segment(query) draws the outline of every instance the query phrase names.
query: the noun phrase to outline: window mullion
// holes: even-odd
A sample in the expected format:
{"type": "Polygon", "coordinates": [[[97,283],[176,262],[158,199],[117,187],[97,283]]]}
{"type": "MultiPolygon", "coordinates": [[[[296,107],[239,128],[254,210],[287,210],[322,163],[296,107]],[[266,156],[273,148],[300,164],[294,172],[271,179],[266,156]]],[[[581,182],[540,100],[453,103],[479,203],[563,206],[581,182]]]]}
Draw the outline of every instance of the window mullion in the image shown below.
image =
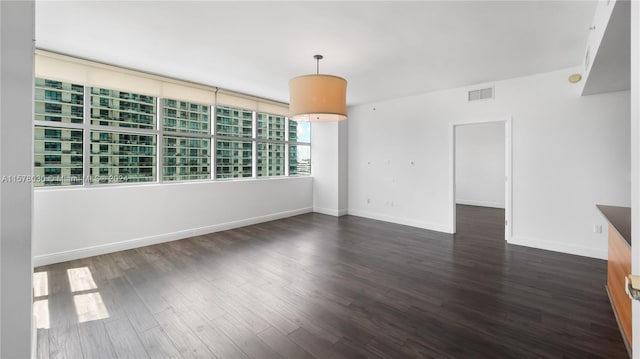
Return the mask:
{"type": "Polygon", "coordinates": [[[84,109],[83,110],[83,124],[82,122],[83,130],[83,186],[86,187],[90,185],[92,177],[91,172],[91,133],[90,129],[91,113],[91,86],[84,86],[83,95],[84,95],[83,102],[84,109]]]}
{"type": "Polygon", "coordinates": [[[258,173],[257,166],[257,112],[253,110],[252,115],[252,178],[257,178],[258,173]]]}
{"type": "Polygon", "coordinates": [[[163,183],[164,163],[164,155],[163,150],[164,132],[163,119],[164,115],[163,110],[163,103],[162,98],[158,97],[156,104],[156,124],[157,140],[156,149],[157,153],[156,158],[156,163],[157,183],[163,183]]]}
{"type": "Polygon", "coordinates": [[[216,130],[215,132],[216,124],[216,104],[215,104],[210,106],[210,135],[211,139],[210,144],[210,159],[211,157],[210,164],[211,168],[210,173],[210,180],[216,180],[217,163],[216,142],[216,130]]]}
{"type": "Polygon", "coordinates": [[[285,123],[284,127],[285,135],[285,142],[284,165],[283,163],[284,169],[284,174],[285,176],[289,176],[289,118],[285,116],[285,123]]]}

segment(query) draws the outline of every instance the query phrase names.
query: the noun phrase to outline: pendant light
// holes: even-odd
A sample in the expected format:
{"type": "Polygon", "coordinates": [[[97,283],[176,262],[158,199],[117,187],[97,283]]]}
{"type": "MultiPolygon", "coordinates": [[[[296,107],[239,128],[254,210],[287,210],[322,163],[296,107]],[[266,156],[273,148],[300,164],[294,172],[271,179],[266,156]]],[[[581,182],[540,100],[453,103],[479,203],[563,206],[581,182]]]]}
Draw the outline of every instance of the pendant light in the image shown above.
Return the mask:
{"type": "Polygon", "coordinates": [[[294,78],[289,81],[290,96],[290,119],[297,121],[314,121],[323,122],[344,120],[347,118],[346,103],[346,91],[347,81],[343,78],[336,76],[319,74],[319,61],[324,58],[321,54],[313,56],[317,63],[317,74],[299,76],[294,78]]]}

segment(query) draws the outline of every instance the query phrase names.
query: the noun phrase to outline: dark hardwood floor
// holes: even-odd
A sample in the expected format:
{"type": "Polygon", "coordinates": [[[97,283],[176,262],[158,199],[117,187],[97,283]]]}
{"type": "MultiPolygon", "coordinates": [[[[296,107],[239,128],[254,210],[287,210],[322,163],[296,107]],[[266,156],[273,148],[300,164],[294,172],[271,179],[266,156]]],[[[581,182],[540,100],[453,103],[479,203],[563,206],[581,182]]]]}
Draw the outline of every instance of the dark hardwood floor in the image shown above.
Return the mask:
{"type": "Polygon", "coordinates": [[[336,218],[315,213],[153,246],[37,268],[35,310],[39,313],[38,358],[355,358],[628,358],[605,291],[606,261],[508,245],[502,238],[504,211],[462,205],[458,209],[458,232],[456,236],[351,216],[336,218]]]}

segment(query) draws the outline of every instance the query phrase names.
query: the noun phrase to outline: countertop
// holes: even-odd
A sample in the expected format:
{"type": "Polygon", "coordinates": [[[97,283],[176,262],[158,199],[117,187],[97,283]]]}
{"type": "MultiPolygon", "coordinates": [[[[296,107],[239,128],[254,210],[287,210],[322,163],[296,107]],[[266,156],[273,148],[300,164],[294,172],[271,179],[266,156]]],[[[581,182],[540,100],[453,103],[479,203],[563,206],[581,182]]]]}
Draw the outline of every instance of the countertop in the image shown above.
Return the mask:
{"type": "Polygon", "coordinates": [[[596,205],[596,206],[608,221],[616,230],[620,236],[624,239],[629,246],[631,246],[631,207],[624,207],[601,205],[596,205]]]}

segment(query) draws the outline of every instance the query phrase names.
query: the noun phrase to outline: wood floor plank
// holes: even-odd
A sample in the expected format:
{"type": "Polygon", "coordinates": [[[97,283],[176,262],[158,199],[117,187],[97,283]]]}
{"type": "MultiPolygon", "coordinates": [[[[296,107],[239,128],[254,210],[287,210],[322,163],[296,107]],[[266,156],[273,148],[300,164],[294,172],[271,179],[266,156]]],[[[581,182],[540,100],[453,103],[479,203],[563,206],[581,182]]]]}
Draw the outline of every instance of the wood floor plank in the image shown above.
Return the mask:
{"type": "Polygon", "coordinates": [[[38,332],[38,356],[53,358],[83,358],[82,347],[94,356],[104,342],[99,323],[103,323],[116,356],[125,357],[300,358],[469,358],[559,358],[628,358],[605,289],[606,261],[512,245],[504,241],[504,210],[457,205],[458,233],[454,235],[352,216],[334,217],[313,213],[141,248],[37,268],[48,277],[48,294],[40,293],[37,300],[48,300],[50,328],[38,332]],[[109,316],[90,325],[95,336],[80,337],[77,326],[86,327],[79,319],[94,316],[93,307],[76,308],[77,295],[100,294],[109,316]],[[97,288],[72,291],[69,272],[89,270],[97,288]]]}
{"type": "Polygon", "coordinates": [[[49,359],[50,355],[49,340],[49,329],[37,329],[37,340],[36,355],[37,359],[49,359]]]}
{"type": "Polygon", "coordinates": [[[172,308],[156,314],[157,319],[161,327],[173,343],[176,348],[183,358],[210,358],[214,355],[209,349],[182,320],[175,312],[172,308]]]}
{"type": "Polygon", "coordinates": [[[210,322],[210,325],[218,329],[224,333],[245,353],[251,358],[258,359],[281,359],[282,357],[269,347],[243,323],[237,320],[232,315],[225,315],[210,322]]]}
{"type": "Polygon", "coordinates": [[[55,359],[62,359],[83,358],[83,354],[78,333],[78,329],[76,324],[70,324],[68,320],[62,320],[63,324],[57,325],[49,329],[49,342],[50,358],[55,359]]]}
{"type": "Polygon", "coordinates": [[[104,322],[100,320],[96,320],[78,324],[78,329],[79,337],[84,357],[87,358],[103,358],[107,359],[116,357],[116,354],[106,330],[104,322]]]}
{"type": "Polygon", "coordinates": [[[215,301],[230,315],[244,323],[254,333],[258,333],[264,330],[270,326],[266,321],[254,312],[252,308],[248,308],[237,302],[233,297],[212,285],[209,289],[208,294],[218,299],[215,301]]]}
{"type": "Polygon", "coordinates": [[[314,357],[291,340],[284,334],[279,331],[274,327],[270,327],[258,334],[258,337],[281,356],[286,359],[311,359],[314,357]]]}
{"type": "MultiPolygon", "coordinates": [[[[51,266],[46,269],[39,270],[46,273],[48,277],[49,287],[49,292],[47,298],[47,303],[49,310],[49,320],[51,328],[58,327],[63,327],[67,329],[78,323],[78,318],[67,274],[67,268],[72,267],[69,262],[66,266],[51,266]]],[[[57,330],[55,334],[61,332],[57,330]]]]}
{"type": "Polygon", "coordinates": [[[114,278],[110,283],[113,287],[114,291],[119,296],[114,300],[125,309],[127,317],[132,325],[138,333],[142,332],[157,326],[159,326],[153,315],[149,309],[137,294],[133,286],[123,277],[114,278]]]}
{"type": "Polygon", "coordinates": [[[382,359],[382,357],[374,352],[368,350],[366,346],[359,343],[353,341],[347,337],[343,337],[336,343],[334,345],[335,350],[339,352],[344,356],[351,359],[362,358],[378,359],[382,359]]]}
{"type": "Polygon", "coordinates": [[[331,343],[322,338],[315,335],[309,332],[302,327],[287,335],[289,338],[298,345],[317,358],[347,359],[347,357],[336,351],[331,343]]]}
{"type": "Polygon", "coordinates": [[[125,276],[138,295],[143,301],[147,307],[152,313],[156,313],[164,311],[170,308],[171,306],[163,297],[163,292],[165,289],[160,287],[156,281],[149,280],[149,276],[153,276],[151,268],[136,268],[126,271],[125,276]]]}
{"type": "Polygon", "coordinates": [[[114,349],[117,358],[128,358],[132,359],[141,358],[150,358],[143,345],[137,333],[127,318],[121,318],[117,320],[105,322],[105,327],[114,349]]]}
{"type": "Polygon", "coordinates": [[[229,338],[220,330],[212,326],[205,320],[201,314],[193,311],[180,314],[182,319],[204,343],[208,346],[210,350],[217,358],[224,359],[228,358],[239,359],[248,359],[249,357],[229,338]]]}
{"type": "Polygon", "coordinates": [[[259,294],[265,305],[269,307],[297,325],[304,328],[313,334],[321,337],[332,343],[336,342],[343,336],[337,328],[328,328],[322,323],[314,318],[312,314],[308,313],[309,309],[305,310],[301,305],[294,303],[301,298],[278,295],[272,295],[272,292],[278,291],[262,288],[252,288],[253,291],[259,294]]]}
{"type": "Polygon", "coordinates": [[[192,280],[190,281],[185,281],[176,285],[176,290],[179,290],[183,296],[189,298],[191,302],[189,310],[193,309],[202,314],[209,320],[225,315],[228,313],[217,304],[214,296],[208,294],[210,287],[210,283],[205,283],[201,280],[192,280]]]}
{"type": "Polygon", "coordinates": [[[242,286],[248,290],[243,290],[239,287],[230,285],[223,287],[223,291],[240,303],[246,308],[252,308],[254,313],[259,316],[272,326],[276,327],[283,333],[287,334],[293,331],[299,327],[296,323],[290,320],[276,311],[263,304],[263,300],[256,293],[251,290],[256,287],[245,284],[242,286]]]}
{"type": "Polygon", "coordinates": [[[182,357],[165,332],[158,326],[137,334],[138,335],[146,351],[151,358],[168,358],[166,359],[182,358],[182,357]]]}

